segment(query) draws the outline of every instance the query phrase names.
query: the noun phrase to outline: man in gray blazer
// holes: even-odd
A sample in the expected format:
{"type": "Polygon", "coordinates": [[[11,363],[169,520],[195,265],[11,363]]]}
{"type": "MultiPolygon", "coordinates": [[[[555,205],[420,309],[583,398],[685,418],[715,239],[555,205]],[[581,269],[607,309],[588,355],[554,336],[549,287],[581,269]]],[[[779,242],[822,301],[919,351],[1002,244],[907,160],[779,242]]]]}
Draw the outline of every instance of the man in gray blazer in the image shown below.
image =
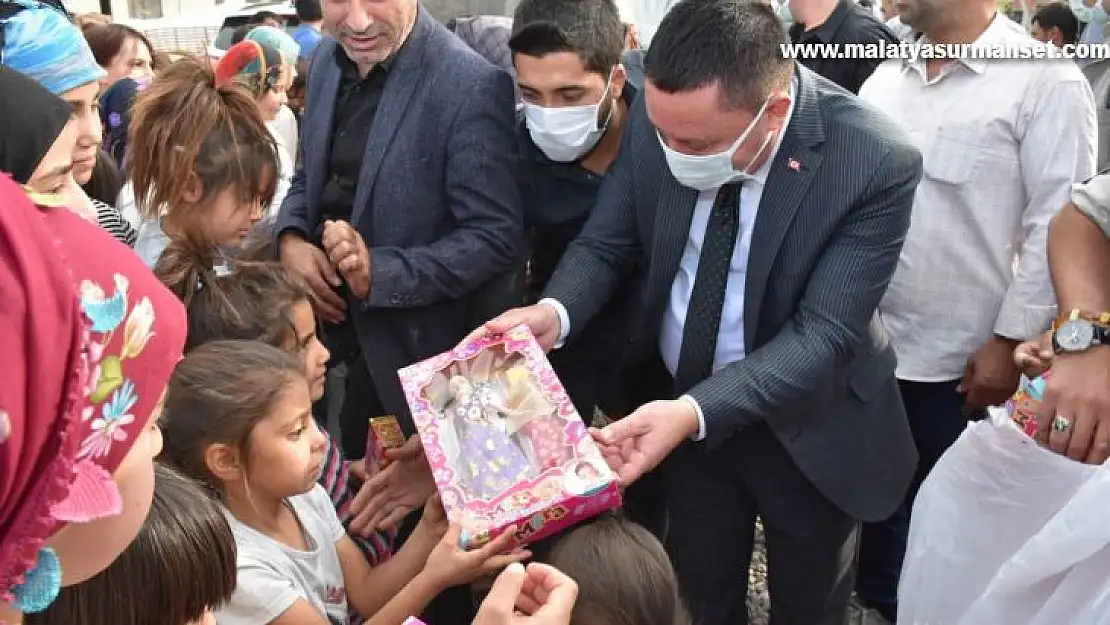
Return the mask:
{"type": "Polygon", "coordinates": [[[894,271],[908,226],[915,187],[922,174],[922,157],[888,119],[826,80],[782,57],[779,45],[790,42],[770,7],[744,0],[682,0],[664,18],[647,55],[645,94],[632,109],[618,159],[606,179],[590,221],[567,251],[538,305],[506,312],[480,330],[498,332],[526,322],[547,348],[572,339],[613,293],[620,277],[642,262],[647,269],[637,319],[629,328],[630,352],[645,362],[643,384],[656,386],[660,398],[594,435],[625,485],[660,465],[669,517],[666,539],[687,603],[699,625],[746,624],[745,593],[756,515],[762,518],[767,538],[772,612],[778,625],[842,625],[850,597],[859,521],[885,519],[901,502],[916,464],[916,453],[893,374],[895,358],[875,310],[894,271]]]}
{"type": "Polygon", "coordinates": [[[324,29],[333,35],[320,42],[312,62],[301,140],[301,159],[276,224],[282,262],[302,276],[311,289],[317,314],[327,322],[326,338],[334,360],[350,360],[348,391],[341,420],[343,448],[352,459],[363,455],[368,417],[392,413],[411,434],[411,421],[396,370],[453,347],[474,323],[478,308],[487,311],[483,319],[523,300],[520,288],[499,307],[486,299],[523,264],[523,216],[515,177],[516,157],[514,85],[510,75],[488,63],[440,24],[414,0],[323,0],[324,29]]]}

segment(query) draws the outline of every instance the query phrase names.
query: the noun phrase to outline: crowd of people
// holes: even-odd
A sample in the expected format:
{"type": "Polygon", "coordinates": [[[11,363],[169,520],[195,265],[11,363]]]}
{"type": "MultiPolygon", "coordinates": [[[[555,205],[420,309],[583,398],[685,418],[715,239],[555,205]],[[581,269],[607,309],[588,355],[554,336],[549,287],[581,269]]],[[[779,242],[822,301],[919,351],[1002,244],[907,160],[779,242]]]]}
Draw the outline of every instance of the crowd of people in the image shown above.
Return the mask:
{"type": "Polygon", "coordinates": [[[916,495],[967,425],[1039,382],[1031,433],[1042,446],[1072,462],[1102,466],[1110,452],[1110,174],[1096,174],[1096,100],[1079,66],[1070,60],[896,59],[786,59],[782,44],[893,41],[1060,46],[1079,36],[1062,5],[1047,5],[1022,25],[999,13],[994,0],[898,0],[881,17],[849,0],[790,0],[788,7],[745,0],[683,0],[668,9],[645,50],[613,0],[520,0],[511,19],[464,18],[442,25],[415,0],[296,0],[297,30],[264,12],[236,32],[229,48],[198,56],[155,49],[141,31],[94,17],[73,18],[54,0],[0,0],[0,325],[6,355],[0,392],[0,624],[123,625],[401,625],[417,615],[430,625],[735,625],[747,623],[748,572],[759,518],[766,538],[772,623],[792,625],[884,624],[898,619],[898,590],[916,495]],[[469,552],[439,498],[396,371],[483,333],[504,333],[522,323],[535,335],[624,490],[624,508],[525,547],[512,547],[512,530],[469,552]],[[395,415],[409,442],[379,458],[367,449],[369,416],[395,415]]]}

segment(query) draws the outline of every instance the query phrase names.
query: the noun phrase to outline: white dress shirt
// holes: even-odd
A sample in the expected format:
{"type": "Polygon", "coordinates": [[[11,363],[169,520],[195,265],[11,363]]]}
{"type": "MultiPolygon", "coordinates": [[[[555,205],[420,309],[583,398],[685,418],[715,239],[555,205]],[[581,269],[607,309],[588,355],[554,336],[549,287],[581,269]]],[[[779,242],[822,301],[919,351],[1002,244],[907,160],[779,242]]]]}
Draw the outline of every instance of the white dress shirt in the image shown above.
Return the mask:
{"type": "MultiPolygon", "coordinates": [[[[1046,237],[1049,220],[1067,203],[1071,184],[1094,173],[1097,130],[1092,90],[1077,66],[1067,59],[1050,60],[967,60],[952,62],[930,81],[923,61],[890,60],[879,66],[858,95],[897,120],[924,155],[924,176],[916,191],[911,224],[896,272],[879,309],[898,357],[897,378],[922,382],[950,381],[962,377],[969,355],[994,334],[1013,339],[1028,339],[1046,330],[1055,314],[1055,297],[1047,268],[1046,237]]],[[[976,43],[990,45],[1042,46],[1008,18],[997,16],[976,43]]]]}
{"type": "MultiPolygon", "coordinates": [[[[744,312],[746,274],[752,235],[764,188],[771,168],[793,114],[797,87],[795,82],[785,123],[772,144],[768,158],[754,174],[755,180],[744,183],[741,189],[737,237],[730,264],[720,324],[717,337],[713,367],[714,373],[745,357],[744,312]]],[[[685,321],[709,218],[718,190],[699,192],[678,270],[673,281],[660,332],[659,347],[662,360],[673,377],[677,370],[685,321]]],[[[560,302],[552,299],[544,299],[539,302],[550,304],[557,312],[561,325],[557,348],[561,345],[570,331],[569,317],[565,308],[560,302]]],[[[685,394],[681,399],[688,401],[698,414],[699,428],[694,440],[703,440],[706,435],[706,422],[701,408],[691,396],[685,394]]]]}

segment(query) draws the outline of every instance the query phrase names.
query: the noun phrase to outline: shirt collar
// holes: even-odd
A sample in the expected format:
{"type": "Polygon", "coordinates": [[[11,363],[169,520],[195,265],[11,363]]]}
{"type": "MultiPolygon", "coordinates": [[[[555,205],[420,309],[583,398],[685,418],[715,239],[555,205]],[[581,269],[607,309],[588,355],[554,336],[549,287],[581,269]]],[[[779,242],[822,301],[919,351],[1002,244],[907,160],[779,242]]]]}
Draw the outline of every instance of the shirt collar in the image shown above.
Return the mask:
{"type": "MultiPolygon", "coordinates": [[[[985,31],[973,42],[970,46],[988,48],[997,44],[1004,44],[1013,38],[1015,22],[997,12],[985,31]]],[[[988,60],[983,54],[980,58],[959,58],[957,62],[977,74],[983,74],[988,66],[988,60]]],[[[904,58],[902,62],[902,69],[903,73],[911,68],[918,72],[924,80],[928,81],[925,58],[904,58]]],[[[916,40],[917,44],[929,45],[933,44],[928,37],[921,35],[916,40]]],[[[1016,26],[1020,31],[1020,25],[1016,26]]]]}

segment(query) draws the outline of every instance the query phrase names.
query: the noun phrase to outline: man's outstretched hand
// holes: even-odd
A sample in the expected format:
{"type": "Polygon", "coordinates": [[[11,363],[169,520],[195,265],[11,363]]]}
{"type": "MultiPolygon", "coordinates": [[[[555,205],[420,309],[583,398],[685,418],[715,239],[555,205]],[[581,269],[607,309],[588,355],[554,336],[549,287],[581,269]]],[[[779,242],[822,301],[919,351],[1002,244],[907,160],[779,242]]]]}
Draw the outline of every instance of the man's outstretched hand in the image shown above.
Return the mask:
{"type": "Polygon", "coordinates": [[[626,487],[657,466],[681,443],[699,431],[699,418],[692,402],[684,399],[651,402],[642,406],[626,417],[601,429],[591,429],[591,433],[601,448],[602,453],[610,467],[618,475],[621,485],[626,487]]]}
{"type": "Polygon", "coordinates": [[[511,309],[487,322],[472,332],[461,342],[465,343],[484,335],[495,334],[502,334],[519,325],[525,325],[529,327],[538,342],[545,352],[550,351],[558,340],[561,329],[561,324],[558,314],[553,306],[543,303],[526,307],[511,309]]]}

